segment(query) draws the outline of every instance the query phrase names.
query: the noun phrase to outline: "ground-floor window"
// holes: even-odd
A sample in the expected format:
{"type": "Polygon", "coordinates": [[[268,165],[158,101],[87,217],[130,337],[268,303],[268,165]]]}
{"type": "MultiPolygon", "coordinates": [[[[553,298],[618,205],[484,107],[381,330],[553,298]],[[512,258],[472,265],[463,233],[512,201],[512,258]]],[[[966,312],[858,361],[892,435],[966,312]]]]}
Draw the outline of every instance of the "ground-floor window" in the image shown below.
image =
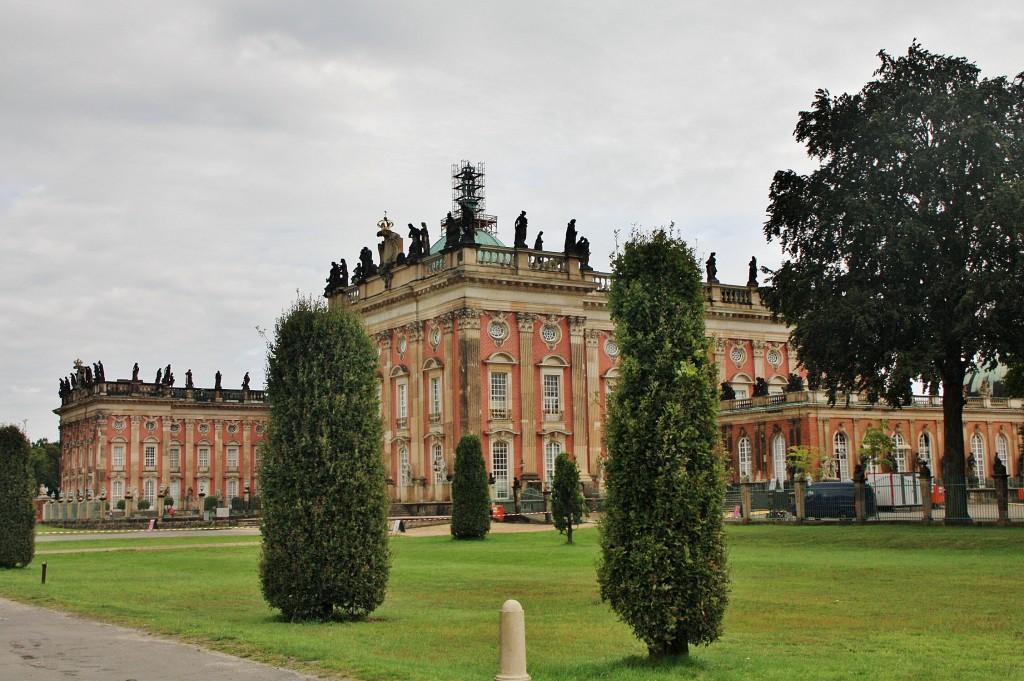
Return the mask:
{"type": "Polygon", "coordinates": [[[772,439],[773,478],[782,484],[786,479],[786,453],[785,440],[781,434],[775,434],[772,439]]]}
{"type": "Polygon", "coordinates": [[[986,470],[986,458],[984,440],[980,434],[976,433],[971,436],[970,445],[973,467],[973,473],[976,477],[979,484],[984,484],[987,475],[986,470]]]}
{"type": "Polygon", "coordinates": [[[446,477],[446,468],[443,453],[443,446],[439,443],[434,443],[432,447],[432,464],[434,475],[434,486],[443,484],[446,477]]]}
{"type": "Polygon", "coordinates": [[[840,480],[850,480],[850,473],[847,438],[843,432],[837,432],[834,437],[834,457],[836,461],[837,472],[840,480]]]}
{"type": "Polygon", "coordinates": [[[555,465],[555,460],[562,449],[561,444],[556,441],[548,441],[545,445],[544,457],[545,481],[549,488],[553,485],[555,465]]]}
{"type": "Polygon", "coordinates": [[[144,499],[152,504],[154,504],[156,500],[156,484],[154,479],[146,479],[144,482],[144,499]]]}
{"type": "Polygon", "coordinates": [[[509,444],[505,441],[495,441],[492,445],[491,449],[492,457],[492,472],[495,482],[495,497],[499,500],[507,500],[510,498],[509,493],[509,481],[508,477],[509,465],[509,444]]]}
{"type": "Polygon", "coordinates": [[[738,452],[739,474],[742,480],[745,475],[748,480],[752,479],[752,447],[750,438],[744,436],[739,439],[738,446],[738,452]]]}

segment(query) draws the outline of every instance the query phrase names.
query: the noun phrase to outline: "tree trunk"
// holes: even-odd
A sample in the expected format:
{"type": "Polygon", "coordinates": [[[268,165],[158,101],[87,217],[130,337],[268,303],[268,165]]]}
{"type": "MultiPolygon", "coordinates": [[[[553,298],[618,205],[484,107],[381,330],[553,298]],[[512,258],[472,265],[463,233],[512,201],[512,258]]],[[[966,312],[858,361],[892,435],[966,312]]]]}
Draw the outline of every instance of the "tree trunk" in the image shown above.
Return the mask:
{"type": "Polygon", "coordinates": [[[945,491],[945,524],[970,523],[971,519],[968,513],[963,421],[963,410],[966,402],[963,392],[965,373],[962,362],[958,358],[955,362],[947,361],[944,367],[943,380],[944,451],[941,461],[941,476],[945,491]]]}
{"type": "Polygon", "coordinates": [[[656,658],[682,656],[688,656],[688,638],[685,633],[680,632],[677,638],[673,640],[664,642],[658,645],[648,645],[649,657],[656,658]]]}
{"type": "Polygon", "coordinates": [[[573,533],[572,519],[570,518],[568,523],[566,532],[567,536],[567,543],[572,545],[572,531],[573,533]]]}

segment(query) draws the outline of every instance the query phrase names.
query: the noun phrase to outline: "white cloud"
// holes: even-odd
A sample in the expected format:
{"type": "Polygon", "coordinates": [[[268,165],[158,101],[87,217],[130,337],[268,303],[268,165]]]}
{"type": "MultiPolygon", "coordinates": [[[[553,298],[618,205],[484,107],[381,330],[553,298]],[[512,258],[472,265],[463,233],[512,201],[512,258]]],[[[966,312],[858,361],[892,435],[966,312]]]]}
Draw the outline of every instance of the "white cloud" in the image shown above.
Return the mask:
{"type": "Polygon", "coordinates": [[[789,3],[782,9],[756,2],[627,4],[605,1],[489,3],[437,2],[153,2],[0,0],[0,240],[0,422],[28,422],[30,436],[56,438],[56,383],[76,359],[103,360],[110,377],[127,377],[137,360],[146,379],[170,361],[180,381],[189,367],[202,385],[221,369],[226,385],[238,385],[245,370],[261,386],[264,344],[255,327],[270,328],[296,292],[319,293],[330,262],[374,242],[375,224],[386,209],[396,224],[428,222],[433,232],[450,205],[449,164],[464,158],[488,163],[488,212],[497,214],[506,241],[518,211],[527,209],[532,234],[543,228],[548,245],[558,244],[571,217],[591,241],[595,265],[602,267],[613,246],[613,230],[674,223],[702,254],[717,250],[722,280],[744,281],[750,255],[771,266],[779,253],[760,236],[769,185],[775,169],[808,167],[803,151],[791,138],[797,115],[820,86],[837,93],[861,88],[877,66],[876,51],[903,52],[915,36],[932,51],[968,56],[990,76],[1024,71],[1018,47],[1024,8],[1007,0],[973,5],[949,2],[789,3]]]}

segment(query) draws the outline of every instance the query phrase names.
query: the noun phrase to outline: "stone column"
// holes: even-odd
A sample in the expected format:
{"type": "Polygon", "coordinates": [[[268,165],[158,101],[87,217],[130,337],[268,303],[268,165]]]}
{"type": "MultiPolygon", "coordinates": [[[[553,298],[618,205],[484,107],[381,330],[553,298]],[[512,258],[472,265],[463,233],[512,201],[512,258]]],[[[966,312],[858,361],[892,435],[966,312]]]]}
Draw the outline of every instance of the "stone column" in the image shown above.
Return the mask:
{"type": "Polygon", "coordinates": [[[712,339],[714,350],[714,359],[718,369],[719,377],[718,376],[719,383],[727,381],[726,350],[726,339],[716,334],[712,339]]]}
{"type": "Polygon", "coordinates": [[[750,523],[751,519],[752,499],[752,492],[751,487],[752,483],[748,481],[744,481],[740,483],[741,499],[741,513],[743,523],[750,523]]]}
{"type": "Polygon", "coordinates": [[[536,386],[535,377],[536,371],[533,346],[536,315],[529,313],[517,313],[517,320],[520,343],[520,362],[519,366],[520,400],[521,455],[523,464],[523,479],[538,479],[537,460],[537,433],[539,429],[535,410],[536,398],[536,386]]]}
{"type": "Polygon", "coordinates": [[[855,480],[856,519],[858,524],[864,524],[866,521],[865,496],[865,482],[863,479],[855,480]]]}
{"type": "Polygon", "coordinates": [[[753,359],[753,363],[755,375],[753,378],[756,382],[756,377],[764,377],[767,381],[767,375],[765,363],[765,342],[762,340],[752,340],[753,359]]]}
{"type": "MultiPolygon", "coordinates": [[[[189,499],[188,504],[194,503],[194,497],[198,493],[197,456],[194,440],[194,419],[185,418],[185,443],[180,464],[182,477],[181,484],[180,496],[185,497],[189,488],[193,490],[193,499],[189,499]]],[[[188,506],[183,504],[179,507],[183,510],[188,510],[188,506]]]]}
{"type": "Polygon", "coordinates": [[[137,487],[141,484],[141,476],[136,476],[134,470],[143,471],[143,465],[140,441],[140,431],[141,417],[133,414],[130,418],[130,442],[125,458],[125,486],[131,485],[137,487]],[[139,457],[138,466],[133,466],[136,457],[139,457]]]}
{"type": "Polygon", "coordinates": [[[601,445],[602,440],[601,435],[601,385],[599,369],[600,343],[603,334],[598,329],[587,329],[585,333],[586,353],[586,375],[585,384],[586,406],[585,423],[589,424],[589,429],[586,433],[587,441],[587,449],[586,470],[581,462],[581,482],[593,484],[598,479],[597,462],[600,461],[601,445]]]}
{"type": "Polygon", "coordinates": [[[443,424],[443,430],[446,436],[447,454],[454,462],[454,454],[458,435],[455,428],[455,396],[460,387],[455,365],[454,352],[454,314],[443,314],[439,319],[442,329],[442,353],[444,365],[442,374],[443,424]]]}
{"type": "Polygon", "coordinates": [[[929,525],[932,521],[932,503],[931,496],[932,478],[929,471],[923,470],[919,476],[919,482],[922,505],[922,521],[924,525],[929,525]]]}
{"type": "Polygon", "coordinates": [[[426,402],[423,385],[424,377],[422,370],[423,362],[423,334],[421,321],[406,325],[405,329],[407,338],[407,352],[409,353],[408,404],[410,447],[410,461],[414,476],[421,476],[427,485],[433,483],[432,468],[423,438],[424,411],[423,407],[426,402]]]}
{"type": "Polygon", "coordinates": [[[1004,527],[1008,522],[1008,476],[1005,468],[999,467],[1003,469],[993,471],[993,478],[995,489],[997,509],[997,524],[1004,527]]]}
{"type": "Polygon", "coordinates": [[[581,472],[581,483],[589,483],[592,479],[588,453],[587,430],[587,381],[586,348],[584,336],[586,317],[580,316],[568,317],[571,348],[571,390],[573,402],[572,422],[573,454],[581,472]]]}
{"type": "Polygon", "coordinates": [[[806,480],[800,475],[798,479],[794,479],[793,483],[794,487],[794,494],[796,522],[799,524],[803,523],[805,516],[806,490],[806,480]]]}
{"type": "MultiPolygon", "coordinates": [[[[243,479],[241,482],[245,487],[249,487],[255,479],[256,475],[256,468],[253,464],[254,456],[251,450],[252,446],[251,439],[251,422],[248,420],[243,420],[241,425],[242,431],[242,443],[240,455],[239,468],[240,474],[243,479]]],[[[248,494],[246,494],[246,511],[248,511],[248,494]]]]}
{"type": "Polygon", "coordinates": [[[460,435],[471,433],[482,434],[481,366],[480,347],[480,310],[473,308],[465,308],[458,312],[459,376],[459,427],[460,435]]]}
{"type": "Polygon", "coordinates": [[[219,419],[214,419],[213,424],[214,435],[209,469],[210,487],[207,494],[218,496],[224,503],[226,494],[224,487],[225,482],[223,478],[224,467],[222,457],[224,456],[223,441],[223,420],[219,419]]]}

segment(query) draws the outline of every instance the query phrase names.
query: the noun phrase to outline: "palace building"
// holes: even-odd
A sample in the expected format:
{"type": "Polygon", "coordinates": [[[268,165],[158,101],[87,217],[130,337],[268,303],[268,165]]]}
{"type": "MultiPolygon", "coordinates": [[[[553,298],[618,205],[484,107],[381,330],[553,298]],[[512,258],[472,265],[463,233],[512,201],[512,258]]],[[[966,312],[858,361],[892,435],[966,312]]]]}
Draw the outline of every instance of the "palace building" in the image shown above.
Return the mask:
{"type": "MultiPolygon", "coordinates": [[[[514,244],[507,246],[498,238],[496,217],[484,213],[483,165],[464,162],[453,167],[453,205],[432,241],[426,224],[408,226],[408,239],[401,237],[387,216],[377,224],[377,259],[369,247],[363,248],[350,280],[347,262],[333,263],[325,294],[330,304],[357,312],[377,344],[380,359],[379,394],[384,430],[384,453],[392,500],[414,506],[449,501],[455,447],[464,434],[480,435],[495,501],[511,500],[515,486],[542,488],[551,482],[556,454],[564,450],[576,458],[587,493],[600,496],[607,398],[617,381],[619,353],[606,299],[612,276],[589,267],[589,243],[570,219],[559,247],[545,249],[538,228],[529,224],[524,211],[515,222],[514,244]]],[[[706,330],[723,389],[719,425],[733,480],[787,480],[786,451],[802,445],[824,454],[833,477],[851,478],[866,428],[884,420],[895,444],[897,470],[910,471],[920,457],[937,473],[943,445],[942,408],[938,396],[919,396],[912,406],[895,411],[851,395],[830,407],[823,392],[805,389],[787,328],[775,320],[761,302],[753,259],[746,286],[719,283],[714,253],[707,263],[706,330]]],[[[80,367],[76,386],[61,384],[62,489],[73,492],[87,490],[117,499],[130,488],[149,498],[165,487],[174,498],[202,492],[228,498],[258,487],[257,449],[269,414],[261,391],[198,390],[154,383],[97,380],[80,367]]],[[[996,384],[977,376],[968,387],[964,440],[971,468],[968,473],[982,484],[991,477],[993,458],[1000,457],[1011,475],[1021,475],[1022,400],[1003,397],[996,384]]],[[[563,231],[543,226],[549,242],[563,231]]]]}
{"type": "Polygon", "coordinates": [[[258,446],[264,437],[268,413],[263,391],[249,390],[247,375],[240,390],[221,389],[219,371],[214,389],[196,389],[188,372],[185,387],[173,387],[174,380],[161,370],[153,384],[139,380],[137,364],[132,379],[106,380],[101,362],[88,367],[78,361],[71,377],[61,380],[61,406],[54,411],[60,416],[61,456],[61,492],[75,496],[105,498],[114,503],[128,496],[154,504],[159,495],[170,494],[176,508],[197,508],[200,497],[217,496],[226,506],[233,498],[258,493],[258,446]]]}
{"type": "MultiPolygon", "coordinates": [[[[463,434],[480,434],[496,501],[510,500],[516,480],[525,487],[550,484],[556,453],[569,451],[578,462],[587,493],[600,494],[606,400],[616,381],[618,353],[606,299],[612,276],[589,268],[589,245],[577,233],[574,219],[566,226],[564,249],[553,252],[536,243],[529,249],[525,211],[516,221],[514,245],[505,247],[496,234],[497,218],[482,213],[483,168],[465,162],[453,167],[453,211],[439,223],[441,238],[431,245],[422,239],[428,228],[409,225],[409,251],[386,217],[378,225],[380,263],[373,263],[370,248],[364,248],[352,283],[343,264],[334,268],[325,293],[330,302],[358,313],[377,342],[380,359],[380,404],[385,433],[384,450],[394,500],[405,502],[443,501],[450,498],[449,482],[456,443],[463,434]]],[[[732,389],[735,399],[722,400],[719,422],[734,481],[787,479],[786,452],[790,446],[804,445],[825,455],[835,477],[850,479],[866,427],[885,420],[894,440],[898,469],[910,472],[920,456],[937,472],[942,449],[942,408],[938,397],[918,397],[913,406],[896,411],[851,395],[848,402],[830,408],[823,392],[802,388],[796,355],[788,343],[789,332],[761,303],[753,260],[747,285],[720,284],[713,253],[708,265],[706,329],[722,382],[732,389]]],[[[974,468],[969,472],[982,482],[990,477],[993,456],[1002,459],[1011,475],[1020,475],[1020,432],[1024,422],[1021,401],[994,396],[982,384],[967,402],[964,438],[974,468]]]]}

